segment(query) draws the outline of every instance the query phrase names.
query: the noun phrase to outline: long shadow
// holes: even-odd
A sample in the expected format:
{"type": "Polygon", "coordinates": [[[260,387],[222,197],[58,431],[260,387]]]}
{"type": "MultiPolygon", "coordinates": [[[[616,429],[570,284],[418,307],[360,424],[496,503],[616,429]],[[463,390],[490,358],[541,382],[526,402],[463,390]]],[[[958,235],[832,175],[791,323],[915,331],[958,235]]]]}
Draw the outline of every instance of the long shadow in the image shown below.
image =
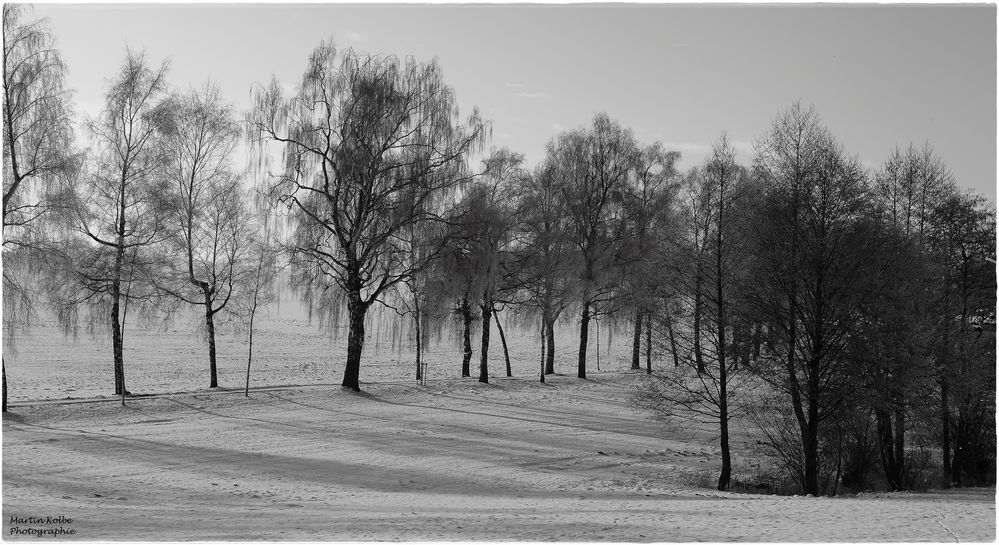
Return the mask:
{"type": "MultiPolygon", "coordinates": [[[[438,393],[430,392],[436,397],[442,397],[457,400],[468,401],[478,403],[484,403],[499,406],[509,407],[522,410],[528,410],[527,406],[520,404],[503,402],[492,400],[487,400],[451,394],[438,393]]],[[[592,417],[602,419],[610,419],[622,421],[634,424],[634,420],[614,416],[604,415],[597,413],[582,414],[578,412],[545,408],[538,408],[537,410],[542,411],[546,414],[562,415],[572,417],[592,417]]],[[[612,403],[616,402],[595,397],[579,396],[581,395],[559,393],[558,395],[564,395],[568,397],[573,397],[601,403],[605,402],[612,403]]]]}
{"type": "MultiPolygon", "coordinates": [[[[661,435],[655,433],[632,430],[627,432],[618,430],[566,422],[499,414],[445,407],[437,407],[413,403],[407,403],[387,400],[373,395],[370,400],[381,403],[398,406],[418,408],[464,414],[475,416],[481,416],[499,419],[525,422],[535,424],[553,425],[558,427],[573,428],[598,433],[611,433],[660,439],[661,435]]],[[[578,413],[560,412],[565,415],[579,417],[578,413]]],[[[473,399],[472,401],[482,401],[473,399]]],[[[524,408],[522,406],[515,407],[524,408]]]]}
{"type": "Polygon", "coordinates": [[[292,424],[286,421],[270,420],[258,418],[242,416],[228,415],[213,411],[208,410],[204,408],[172,398],[167,398],[167,400],[173,403],[187,408],[195,412],[226,419],[262,423],[281,428],[293,428],[309,432],[321,431],[321,429],[312,427],[292,424]]]}
{"type": "Polygon", "coordinates": [[[268,475],[284,480],[373,490],[381,492],[404,492],[417,491],[421,493],[496,497],[519,496],[537,498],[570,498],[578,496],[578,492],[527,489],[505,483],[493,483],[457,478],[445,471],[437,472],[411,468],[395,468],[359,462],[348,462],[336,459],[321,459],[210,447],[183,445],[173,442],[122,436],[110,433],[84,432],[34,424],[17,424],[18,429],[23,426],[40,429],[47,433],[72,438],[57,442],[60,448],[105,458],[110,463],[125,465],[132,461],[148,464],[166,471],[185,469],[217,477],[221,474],[233,479],[252,477],[266,479],[268,475]]]}

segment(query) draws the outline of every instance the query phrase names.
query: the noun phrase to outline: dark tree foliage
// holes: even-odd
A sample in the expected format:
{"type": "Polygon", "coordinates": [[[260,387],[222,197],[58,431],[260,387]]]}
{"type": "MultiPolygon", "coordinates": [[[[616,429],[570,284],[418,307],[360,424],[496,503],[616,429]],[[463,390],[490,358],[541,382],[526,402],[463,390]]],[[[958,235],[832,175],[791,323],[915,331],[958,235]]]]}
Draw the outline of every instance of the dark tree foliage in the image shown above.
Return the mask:
{"type": "Polygon", "coordinates": [[[937,328],[940,341],[936,353],[941,392],[940,415],[943,423],[944,469],[953,485],[995,483],[995,393],[996,385],[995,362],[996,276],[996,215],[994,205],[987,204],[981,197],[954,193],[936,206],[929,215],[930,232],[929,241],[939,276],[938,291],[940,295],[937,328]]]}
{"type": "Polygon", "coordinates": [[[659,275],[652,276],[654,282],[666,284],[685,301],[684,312],[663,313],[671,322],[665,343],[677,359],[677,364],[660,368],[644,383],[639,400],[642,406],[653,411],[660,419],[680,424],[689,421],[718,425],[722,464],[717,486],[719,490],[728,490],[732,471],[729,426],[730,420],[741,413],[752,384],[747,369],[742,369],[729,333],[748,313],[742,294],[749,241],[747,236],[751,198],[755,190],[746,170],[736,162],[734,149],[724,135],[704,164],[690,176],[687,200],[690,204],[682,215],[687,228],[676,244],[686,248],[686,258],[680,262],[680,268],[688,268],[688,274],[678,274],[675,269],[663,268],[659,275]],[[693,260],[703,259],[699,273],[689,274],[693,260]],[[679,353],[686,353],[680,364],[679,353]]]}
{"type": "Polygon", "coordinates": [[[858,352],[858,357],[866,361],[868,381],[867,402],[873,412],[882,469],[889,489],[911,488],[915,475],[906,461],[906,440],[907,420],[915,407],[932,400],[934,357],[937,339],[933,332],[934,279],[927,244],[930,214],[936,204],[953,192],[953,182],[946,168],[928,145],[918,152],[911,144],[904,153],[896,148],[884,166],[874,174],[873,194],[885,232],[887,252],[893,258],[886,262],[884,274],[893,279],[866,307],[864,349],[858,352]]]}
{"type": "Polygon", "coordinates": [[[861,307],[883,283],[891,281],[883,276],[880,256],[885,255],[877,223],[871,220],[869,184],[857,161],[848,157],[819,121],[814,111],[796,104],[776,118],[768,134],[758,144],[754,165],[764,190],[755,236],[757,243],[753,250],[753,301],[758,314],[777,327],[777,345],[771,368],[762,375],[786,395],[797,424],[801,456],[800,473],[795,475],[805,494],[820,495],[820,481],[830,469],[821,467],[822,423],[835,417],[856,382],[848,352],[861,307]]]}

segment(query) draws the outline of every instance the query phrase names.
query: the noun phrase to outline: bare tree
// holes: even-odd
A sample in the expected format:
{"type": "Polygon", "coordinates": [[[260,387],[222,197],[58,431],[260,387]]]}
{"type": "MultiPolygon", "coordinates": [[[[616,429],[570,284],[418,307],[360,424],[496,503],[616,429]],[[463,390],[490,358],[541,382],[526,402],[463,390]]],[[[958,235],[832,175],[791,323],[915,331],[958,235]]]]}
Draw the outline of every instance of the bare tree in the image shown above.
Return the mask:
{"type": "MultiPolygon", "coordinates": [[[[728,334],[737,317],[745,311],[738,295],[746,257],[747,241],[748,197],[752,190],[746,170],[736,162],[734,150],[724,133],[695,179],[697,186],[690,188],[696,195],[693,200],[702,206],[687,208],[687,246],[691,248],[703,244],[697,251],[705,257],[697,274],[702,278],[691,283],[690,273],[663,280],[675,285],[675,290],[683,294],[690,307],[699,304],[704,306],[686,314],[695,321],[679,332],[670,331],[670,345],[675,355],[678,344],[689,350],[692,345],[699,347],[701,360],[685,358],[686,365],[664,367],[647,381],[638,398],[640,405],[651,410],[660,419],[682,421],[687,418],[718,425],[722,462],[717,488],[725,491],[730,484],[732,468],[729,427],[730,420],[745,408],[754,383],[731,352],[732,341],[728,334]],[[707,323],[699,325],[702,311],[707,323]],[[703,293],[690,293],[703,288],[703,293]],[[707,217],[702,226],[701,216],[707,217]]],[[[688,260],[683,265],[698,266],[688,260]]]]}
{"type": "Polygon", "coordinates": [[[571,243],[567,235],[568,222],[551,158],[547,158],[532,174],[521,179],[518,234],[522,281],[527,296],[525,304],[536,309],[541,319],[542,359],[540,381],[544,382],[546,374],[554,374],[554,325],[571,301],[574,293],[571,278],[571,243]]]}
{"type": "Polygon", "coordinates": [[[942,439],[945,475],[956,486],[965,485],[967,477],[984,482],[995,474],[995,400],[996,379],[995,366],[996,274],[996,214],[994,206],[977,196],[965,194],[953,194],[935,206],[927,218],[929,244],[940,276],[937,292],[940,296],[938,334],[940,340],[937,352],[940,380],[942,439]]]}
{"type": "MultiPolygon", "coordinates": [[[[628,232],[624,252],[633,256],[625,268],[624,283],[635,312],[632,359],[632,369],[640,369],[641,337],[644,323],[647,336],[651,336],[652,320],[652,285],[658,263],[654,259],[658,252],[658,246],[665,241],[659,236],[663,222],[669,222],[678,188],[675,164],[679,159],[680,153],[666,151],[659,142],[641,149],[636,153],[634,175],[625,194],[625,210],[628,232]]],[[[651,343],[646,342],[647,372],[651,374],[651,343]]]]}
{"type": "MultiPolygon", "coordinates": [[[[712,223],[711,203],[711,191],[705,191],[704,187],[708,185],[708,174],[702,166],[691,170],[685,177],[684,213],[686,221],[689,225],[689,236],[684,248],[685,257],[684,261],[692,264],[693,268],[689,289],[680,290],[685,294],[690,294],[692,312],[691,349],[698,373],[706,373],[703,343],[705,300],[710,287],[706,284],[706,272],[710,266],[709,259],[710,232],[712,223]]],[[[680,275],[681,280],[687,278],[680,275]]]]}
{"type": "Polygon", "coordinates": [[[908,236],[912,236],[921,242],[927,229],[927,219],[936,205],[955,192],[953,177],[941,159],[935,155],[932,146],[927,142],[920,151],[911,144],[903,151],[896,147],[887,161],[874,175],[874,192],[885,218],[908,236]]]}
{"type": "Polygon", "coordinates": [[[729,443],[730,393],[729,373],[739,362],[726,354],[729,342],[726,335],[732,319],[733,284],[745,256],[744,231],[746,226],[744,221],[740,226],[739,215],[745,211],[739,209],[739,183],[745,181],[745,171],[736,162],[734,149],[728,141],[727,134],[723,133],[705,166],[710,181],[714,187],[715,198],[713,227],[714,237],[712,248],[714,256],[714,289],[712,305],[714,309],[717,364],[717,401],[722,459],[722,466],[717,487],[721,491],[727,489],[731,478],[731,452],[729,443]]]}
{"type": "Polygon", "coordinates": [[[169,272],[158,284],[161,290],[180,301],[203,308],[209,367],[209,388],[218,388],[216,356],[216,315],[224,310],[238,289],[237,280],[243,273],[242,267],[251,267],[246,255],[250,248],[249,217],[239,179],[231,170],[231,162],[240,134],[239,126],[232,114],[232,106],[225,103],[216,87],[208,83],[204,88],[172,99],[173,121],[163,142],[167,155],[167,171],[170,178],[170,197],[175,204],[173,247],[166,268],[169,272]]]}
{"type": "MultiPolygon", "coordinates": [[[[3,351],[8,354],[14,350],[18,331],[29,326],[33,308],[30,283],[38,270],[38,259],[52,250],[48,235],[57,220],[65,216],[65,196],[78,168],[78,157],[72,153],[72,141],[70,93],[64,87],[65,66],[45,20],[24,21],[27,4],[3,4],[3,176],[2,191],[3,313],[3,351]]],[[[7,384],[4,358],[3,362],[2,411],[7,412],[7,384]]]]}
{"type": "Polygon", "coordinates": [[[757,143],[755,163],[764,194],[755,225],[752,280],[755,312],[780,328],[779,344],[784,356],[767,361],[774,366],[762,374],[787,395],[798,426],[803,470],[795,476],[806,494],[820,494],[820,427],[838,414],[846,396],[855,386],[855,375],[847,371],[851,362],[847,352],[863,305],[885,280],[877,257],[884,254],[871,210],[869,189],[864,172],[856,159],[848,158],[811,110],[797,103],[774,119],[771,130],[757,143]]]}
{"type": "Polygon", "coordinates": [[[277,81],[255,93],[255,105],[249,117],[250,137],[260,152],[270,142],[285,146],[284,171],[275,175],[270,194],[292,210],[296,229],[291,246],[297,281],[305,299],[318,309],[321,322],[334,323],[345,308],[350,322],[343,387],[359,390],[360,361],[364,342],[364,320],[368,307],[426,263],[412,263],[401,237],[413,223],[442,220],[439,201],[468,176],[464,159],[479,146],[488,131],[476,112],[461,124],[453,92],[443,81],[437,62],[424,63],[387,56],[372,56],[348,50],[339,56],[332,43],[323,43],[313,51],[295,97],[285,98],[277,81]]]}
{"type": "MultiPolygon", "coordinates": [[[[882,167],[875,174],[875,194],[883,219],[895,233],[892,247],[906,255],[900,256],[905,263],[893,271],[896,282],[884,308],[895,315],[881,321],[881,330],[873,341],[880,355],[874,367],[878,376],[874,406],[883,469],[890,486],[897,489],[908,488],[905,454],[906,419],[910,408],[909,398],[916,394],[927,363],[944,349],[936,344],[943,339],[931,334],[926,319],[942,309],[932,309],[933,302],[926,296],[937,291],[926,285],[930,271],[922,265],[926,262],[910,254],[925,252],[928,248],[931,215],[935,208],[956,192],[952,176],[941,159],[934,155],[932,147],[927,142],[920,151],[911,144],[903,151],[896,148],[882,167]]],[[[949,423],[946,419],[942,425],[944,474],[949,476],[950,468],[949,447],[949,423]]],[[[946,406],[949,385],[943,366],[939,366],[940,404],[946,406]]]]}
{"type": "Polygon", "coordinates": [[[427,342],[428,322],[438,318],[443,314],[440,292],[441,278],[431,277],[434,267],[423,267],[419,265],[427,262],[428,254],[437,254],[442,243],[441,239],[446,231],[444,225],[425,222],[420,224],[412,224],[405,236],[405,242],[409,248],[408,257],[413,268],[412,274],[404,281],[405,290],[397,289],[403,316],[411,315],[415,345],[416,381],[421,384],[426,384],[426,363],[423,357],[427,342]]]}
{"type": "Polygon", "coordinates": [[[132,280],[149,266],[151,260],[142,253],[167,237],[166,217],[170,212],[170,201],[164,169],[166,163],[160,138],[172,123],[171,108],[162,98],[166,91],[166,61],[157,70],[150,67],[143,54],[129,51],[119,73],[111,82],[103,112],[89,126],[96,149],[92,173],[86,176],[77,197],[77,228],[85,237],[74,261],[78,289],[68,299],[68,304],[86,303],[98,315],[108,311],[106,319],[110,326],[114,364],[115,394],[126,396],[123,351],[124,303],[139,295],[131,291],[132,280]]]}
{"type": "Polygon", "coordinates": [[[578,378],[586,378],[586,353],[590,320],[602,305],[609,303],[619,282],[620,270],[616,249],[625,234],[622,209],[623,194],[627,180],[633,169],[636,146],[630,130],[623,128],[604,113],[595,115],[591,129],[579,129],[562,134],[549,143],[547,153],[555,171],[568,222],[568,234],[576,253],[575,264],[581,308],[579,353],[577,374],[578,378]]]}
{"type": "Polygon", "coordinates": [[[266,307],[276,299],[275,282],[278,269],[277,261],[279,253],[278,249],[272,242],[270,224],[265,217],[263,229],[259,239],[253,242],[250,247],[247,261],[251,264],[249,268],[243,270],[243,276],[241,280],[245,287],[242,293],[242,297],[235,300],[235,312],[246,320],[248,337],[247,343],[248,349],[245,387],[244,394],[248,398],[253,350],[254,322],[258,310],[266,307]]]}
{"type": "Polygon", "coordinates": [[[485,176],[469,188],[461,221],[463,228],[462,239],[467,250],[472,272],[474,291],[482,295],[479,306],[482,323],[479,382],[488,383],[488,356],[492,319],[507,262],[512,255],[509,249],[512,239],[514,204],[513,193],[517,179],[523,175],[520,167],[524,156],[505,149],[494,150],[485,160],[485,176]]]}

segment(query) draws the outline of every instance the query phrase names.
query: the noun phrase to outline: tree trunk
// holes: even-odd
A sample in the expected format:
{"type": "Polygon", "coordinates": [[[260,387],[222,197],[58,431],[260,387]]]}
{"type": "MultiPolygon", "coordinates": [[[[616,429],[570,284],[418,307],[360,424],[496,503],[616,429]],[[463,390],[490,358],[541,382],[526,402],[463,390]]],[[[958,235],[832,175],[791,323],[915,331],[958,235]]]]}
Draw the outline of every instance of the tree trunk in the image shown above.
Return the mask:
{"type": "Polygon", "coordinates": [[[886,408],[878,408],[874,410],[877,427],[879,450],[886,481],[891,490],[901,490],[900,478],[895,450],[891,413],[886,408]]]}
{"type": "Polygon", "coordinates": [[[112,305],[111,314],[113,363],[114,367],[115,394],[121,396],[121,402],[124,407],[126,392],[123,364],[123,342],[122,329],[123,321],[120,317],[122,271],[125,255],[125,238],[126,230],[125,205],[126,200],[125,195],[127,172],[124,166],[118,188],[117,215],[114,275],[111,281],[111,289],[112,305]]]}
{"type": "Polygon", "coordinates": [[[123,341],[121,324],[119,320],[120,312],[120,283],[115,281],[112,283],[112,305],[110,315],[112,332],[112,343],[114,374],[114,381],[115,395],[126,396],[125,389],[123,365],[123,341]]]}
{"type": "Polygon", "coordinates": [[[416,381],[419,383],[424,380],[422,365],[422,343],[421,320],[419,298],[414,299],[415,312],[414,313],[414,321],[416,341],[416,381]]]}
{"type": "Polygon", "coordinates": [[[601,321],[597,320],[595,325],[596,325],[595,337],[596,343],[596,368],[599,373],[600,370],[600,349],[599,344],[600,338],[600,334],[599,325],[601,321]]]}
{"type": "Polygon", "coordinates": [[[905,411],[903,394],[899,393],[896,403],[895,414],[895,440],[894,444],[895,452],[896,474],[897,483],[900,490],[907,488],[905,464],[905,411]]]}
{"type": "Polygon", "coordinates": [[[729,419],[727,397],[727,371],[726,367],[723,341],[724,337],[724,330],[721,330],[719,348],[719,386],[718,401],[720,432],[720,443],[722,458],[722,466],[717,489],[723,491],[728,489],[730,482],[732,465],[729,441],[729,419]]]}
{"type": "Polygon", "coordinates": [[[952,486],[959,487],[963,487],[963,477],[966,449],[966,422],[965,411],[963,407],[959,406],[954,445],[954,450],[952,464],[952,486]]]}
{"type": "Polygon", "coordinates": [[[492,311],[492,301],[488,295],[484,295],[481,307],[482,317],[482,328],[481,343],[480,366],[478,381],[482,383],[488,383],[488,357],[492,311]]]}
{"type": "Polygon", "coordinates": [[[949,385],[946,375],[941,376],[941,416],[943,462],[944,484],[949,485],[952,477],[950,433],[949,385]]]}
{"type": "Polygon", "coordinates": [[[588,328],[590,320],[590,300],[584,302],[581,316],[580,333],[580,341],[579,345],[578,362],[577,377],[586,379],[586,351],[588,340],[588,328]]]}
{"type": "Polygon", "coordinates": [[[555,345],[554,340],[554,318],[549,317],[545,324],[545,335],[547,339],[547,348],[545,368],[545,374],[554,374],[555,345]]]}
{"type": "Polygon", "coordinates": [[[646,370],[648,375],[652,375],[652,320],[650,316],[646,321],[646,370]]]}
{"type": "Polygon", "coordinates": [[[347,356],[342,387],[360,391],[359,382],[359,375],[360,361],[363,349],[365,330],[364,320],[368,305],[361,302],[359,290],[348,294],[349,331],[348,335],[347,356]]]}
{"type": "Polygon", "coordinates": [[[760,354],[760,350],[762,342],[761,328],[761,324],[758,322],[754,324],[752,339],[752,362],[758,360],[760,354]]]}
{"type": "Polygon", "coordinates": [[[693,348],[697,371],[699,375],[704,373],[706,370],[702,355],[701,342],[701,325],[702,303],[702,296],[701,292],[702,286],[702,282],[701,265],[698,263],[695,281],[695,294],[693,324],[693,348]]]}
{"type": "Polygon", "coordinates": [[[668,308],[668,303],[667,306],[666,323],[670,344],[670,348],[675,367],[679,367],[680,362],[673,324],[672,316],[668,308]]]}
{"type": "Polygon", "coordinates": [[[819,459],[818,452],[819,395],[818,364],[817,358],[813,358],[810,363],[811,371],[808,377],[808,418],[806,430],[807,436],[804,441],[805,489],[805,495],[810,494],[817,497],[819,493],[818,484],[818,463],[819,459]]]}
{"type": "Polygon", "coordinates": [[[731,458],[729,445],[727,383],[726,336],[726,323],[723,275],[723,245],[724,177],[719,189],[720,194],[716,246],[716,265],[715,269],[716,281],[715,290],[717,310],[716,321],[718,345],[717,350],[719,371],[718,376],[718,401],[720,432],[720,443],[722,454],[722,466],[718,484],[718,490],[723,491],[728,489],[731,475],[731,458]]]}
{"type": "Polygon", "coordinates": [[[206,283],[202,283],[202,288],[204,296],[206,331],[208,343],[208,349],[210,373],[210,388],[218,388],[217,371],[216,347],[214,317],[214,313],[212,309],[212,294],[206,283]]]}
{"type": "Polygon", "coordinates": [[[720,382],[719,405],[720,443],[722,458],[722,465],[717,488],[719,491],[727,491],[730,483],[732,464],[729,440],[728,411],[726,386],[724,381],[720,382]]]}
{"type": "Polygon", "coordinates": [[[641,342],[641,338],[643,323],[643,314],[639,308],[636,312],[634,323],[634,329],[632,353],[632,358],[631,369],[636,370],[640,369],[641,342]]]}
{"type": "MultiPolygon", "coordinates": [[[[949,389],[948,370],[950,363],[951,348],[950,343],[950,325],[945,322],[942,336],[940,378],[940,414],[941,424],[943,467],[943,474],[945,486],[950,486],[952,471],[951,463],[950,424],[949,389]]],[[[949,290],[950,282],[944,281],[945,288],[944,295],[945,301],[950,295],[949,290]]],[[[944,317],[950,311],[949,306],[945,306],[944,317]]]]}
{"type": "Polygon", "coordinates": [[[740,340],[738,346],[740,360],[740,364],[743,368],[747,368],[750,366],[751,356],[751,336],[747,328],[739,328],[740,340]]]}
{"type": "Polygon", "coordinates": [[[4,413],[8,412],[7,382],[5,368],[5,359],[0,358],[0,364],[2,364],[2,368],[0,368],[2,371],[2,412],[4,413]]]}
{"type": "Polygon", "coordinates": [[[246,381],[245,385],[244,396],[248,397],[250,378],[250,374],[252,359],[253,338],[254,324],[254,320],[256,308],[256,302],[254,301],[250,310],[248,338],[248,357],[246,375],[246,381]]]}
{"type": "Polygon", "coordinates": [[[511,363],[508,350],[508,347],[504,331],[501,325],[499,318],[497,317],[495,322],[497,326],[503,348],[506,367],[506,377],[512,377],[512,370],[511,363]]]}
{"type": "Polygon", "coordinates": [[[540,373],[540,382],[545,384],[546,364],[546,342],[547,338],[545,318],[542,318],[541,331],[540,329],[541,341],[540,373]]]}
{"type": "Polygon", "coordinates": [[[470,361],[472,356],[471,337],[471,326],[472,318],[470,305],[466,294],[461,301],[459,310],[463,319],[463,340],[464,346],[461,374],[462,377],[470,377],[470,361]]]}

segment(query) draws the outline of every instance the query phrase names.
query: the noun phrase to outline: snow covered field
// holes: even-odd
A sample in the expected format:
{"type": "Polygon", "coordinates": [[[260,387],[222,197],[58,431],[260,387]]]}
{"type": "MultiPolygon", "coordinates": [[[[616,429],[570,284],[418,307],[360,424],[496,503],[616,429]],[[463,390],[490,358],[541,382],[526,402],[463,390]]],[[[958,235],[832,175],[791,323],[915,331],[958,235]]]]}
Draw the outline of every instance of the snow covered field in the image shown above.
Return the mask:
{"type": "MultiPolygon", "coordinates": [[[[459,378],[460,350],[447,338],[430,349],[430,384],[418,387],[412,379],[412,354],[385,330],[371,329],[361,372],[363,394],[340,391],[343,346],[308,324],[302,308],[291,305],[271,314],[258,332],[251,397],[241,395],[246,354],[241,335],[220,336],[220,391],[208,391],[204,346],[185,326],[164,330],[129,328],[126,337],[126,370],[130,391],[141,394],[183,393],[129,399],[126,409],[110,398],[111,374],[107,346],[82,336],[76,341],[64,339],[50,324],[40,323],[31,337],[22,338],[15,360],[7,359],[13,407],[3,423],[3,538],[38,539],[29,532],[61,529],[76,532],[47,539],[120,540],[328,540],[727,541],[991,541],[995,539],[995,490],[970,489],[924,494],[862,495],[856,498],[810,498],[718,493],[702,485],[716,478],[720,458],[711,428],[668,433],[635,412],[628,400],[635,374],[628,372],[628,337],[617,331],[608,352],[606,325],[601,330],[601,372],[596,372],[596,348],[590,351],[590,381],[554,375],[545,386],[536,382],[537,344],[533,334],[508,325],[515,378],[503,379],[502,351],[494,333],[491,385],[459,378]],[[93,402],[57,401],[67,397],[101,399],[93,402]]],[[[755,440],[736,425],[733,438],[736,480],[753,473],[755,440]]],[[[568,329],[559,335],[557,371],[572,373],[575,339],[568,329]]],[[[478,352],[471,363],[477,375],[478,352]]]]}
{"type": "MultiPolygon", "coordinates": [[[[340,391],[338,387],[294,387],[252,392],[249,400],[234,391],[132,399],[126,409],[112,401],[21,405],[3,424],[3,535],[8,539],[35,537],[11,534],[12,527],[63,528],[77,531],[63,538],[94,540],[544,540],[585,541],[990,541],[995,539],[995,491],[970,489],[928,494],[875,495],[832,499],[718,493],[690,485],[699,473],[718,467],[717,451],[706,433],[672,439],[634,413],[626,401],[633,374],[601,372],[586,382],[560,375],[545,386],[526,379],[498,379],[486,386],[471,380],[438,381],[426,387],[404,384],[367,384],[365,394],[340,391]],[[67,517],[72,523],[12,524],[10,517],[67,517]]],[[[736,459],[747,452],[746,438],[737,439],[736,459]]]]}
{"type": "MultiPolygon", "coordinates": [[[[95,340],[82,329],[76,338],[64,336],[51,317],[43,313],[28,333],[18,336],[14,353],[4,352],[11,401],[111,396],[114,390],[109,334],[101,333],[95,340]]],[[[258,319],[255,333],[251,386],[341,384],[345,357],[346,330],[337,335],[320,330],[315,320],[310,323],[306,309],[289,293],[258,319]]],[[[136,324],[133,318],[127,323],[124,338],[126,387],[133,395],[208,390],[209,380],[206,343],[194,329],[201,318],[186,317],[175,320],[169,327],[136,324]]],[[[359,379],[368,382],[402,381],[415,382],[414,345],[407,332],[397,334],[394,343],[389,319],[395,317],[394,312],[379,306],[372,309],[359,379]]],[[[247,353],[246,331],[222,331],[217,336],[219,385],[224,389],[244,387],[247,353]]],[[[461,350],[456,326],[447,329],[444,338],[432,339],[425,355],[431,380],[460,377],[461,350]]],[[[512,320],[505,325],[515,377],[536,376],[539,370],[540,347],[537,332],[520,330],[512,320]]],[[[601,327],[601,369],[626,369],[630,338],[620,331],[613,334],[609,361],[607,327],[601,327]]],[[[557,329],[558,372],[574,372],[579,332],[568,326],[557,329]]],[[[497,331],[493,327],[489,367],[492,375],[505,375],[502,349],[497,331]]],[[[482,324],[473,323],[473,374],[477,377],[479,360],[478,331],[482,324]]],[[[595,327],[591,326],[590,368],[596,370],[596,347],[593,342],[595,327]]]]}

